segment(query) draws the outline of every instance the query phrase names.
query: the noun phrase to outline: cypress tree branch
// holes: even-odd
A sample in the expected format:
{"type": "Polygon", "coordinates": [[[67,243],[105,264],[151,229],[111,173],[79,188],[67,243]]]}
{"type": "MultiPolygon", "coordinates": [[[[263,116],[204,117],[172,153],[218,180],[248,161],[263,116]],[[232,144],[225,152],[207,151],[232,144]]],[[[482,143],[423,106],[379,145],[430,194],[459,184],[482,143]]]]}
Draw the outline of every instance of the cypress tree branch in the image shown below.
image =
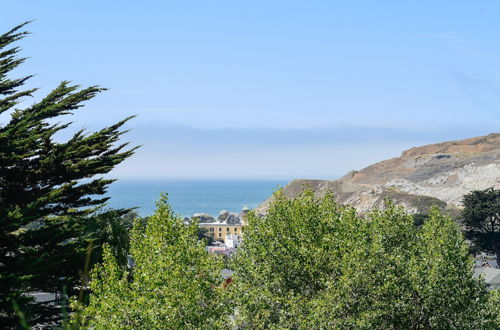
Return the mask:
{"type": "MultiPolygon", "coordinates": [[[[0,36],[0,113],[10,113],[11,119],[0,128],[0,324],[11,327],[17,323],[17,316],[12,307],[12,300],[35,323],[54,316],[53,307],[42,304],[30,304],[29,292],[36,291],[54,292],[66,286],[70,294],[79,281],[79,273],[88,240],[94,240],[96,253],[100,250],[101,243],[115,235],[107,230],[110,222],[117,224],[126,210],[115,210],[105,213],[95,213],[104,207],[109,198],[104,196],[108,187],[114,180],[101,177],[132,155],[138,147],[129,147],[128,142],[121,142],[121,137],[127,130],[121,129],[133,116],[127,118],[95,132],[78,131],[67,141],[55,142],[54,135],[68,128],[72,123],[52,122],[61,116],[72,114],[105,89],[96,85],[84,88],[65,80],[41,100],[26,108],[14,108],[26,97],[32,96],[37,89],[21,89],[32,75],[19,78],[9,78],[12,71],[27,60],[18,56],[20,47],[7,48],[13,43],[25,37],[29,33],[22,30],[27,21],[0,36]]],[[[93,255],[95,263],[97,255],[93,255]]]]}

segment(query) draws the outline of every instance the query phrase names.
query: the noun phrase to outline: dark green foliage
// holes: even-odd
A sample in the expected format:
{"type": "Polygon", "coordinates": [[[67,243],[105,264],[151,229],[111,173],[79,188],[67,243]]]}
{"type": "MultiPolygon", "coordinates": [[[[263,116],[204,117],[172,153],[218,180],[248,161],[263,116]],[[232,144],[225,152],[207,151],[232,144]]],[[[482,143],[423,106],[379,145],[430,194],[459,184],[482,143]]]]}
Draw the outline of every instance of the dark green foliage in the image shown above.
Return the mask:
{"type": "Polygon", "coordinates": [[[0,113],[10,114],[10,120],[0,126],[0,324],[9,327],[16,318],[12,305],[14,300],[32,322],[42,321],[46,315],[53,313],[48,306],[27,305],[30,299],[26,295],[27,291],[59,292],[65,284],[70,292],[78,281],[79,271],[83,266],[84,252],[90,240],[95,240],[98,248],[100,240],[123,239],[123,233],[118,234],[120,225],[116,223],[127,210],[106,211],[98,215],[92,215],[108,199],[101,197],[112,180],[94,177],[104,174],[133,154],[134,149],[126,149],[127,143],[119,143],[119,138],[125,132],[119,130],[130,117],[96,132],[88,133],[81,129],[66,142],[55,142],[54,135],[71,124],[56,122],[59,117],[73,112],[83,106],[83,102],[91,99],[104,89],[97,86],[82,89],[65,81],[40,101],[22,109],[16,106],[27,96],[32,96],[35,89],[20,89],[30,77],[12,78],[8,75],[26,59],[18,57],[19,47],[8,47],[26,35],[23,24],[0,36],[0,113]]]}
{"type": "Polygon", "coordinates": [[[497,258],[497,262],[500,266],[500,191],[492,188],[480,191],[473,191],[463,197],[463,204],[462,219],[465,226],[467,235],[475,244],[481,250],[495,253],[497,258]]]}
{"type": "Polygon", "coordinates": [[[213,243],[214,239],[208,234],[208,230],[207,229],[202,227],[198,227],[197,232],[198,239],[201,240],[205,241],[207,245],[211,245],[213,243]]]}
{"type": "Polygon", "coordinates": [[[422,226],[429,217],[429,214],[421,213],[417,213],[413,214],[414,225],[418,227],[422,226]]]}

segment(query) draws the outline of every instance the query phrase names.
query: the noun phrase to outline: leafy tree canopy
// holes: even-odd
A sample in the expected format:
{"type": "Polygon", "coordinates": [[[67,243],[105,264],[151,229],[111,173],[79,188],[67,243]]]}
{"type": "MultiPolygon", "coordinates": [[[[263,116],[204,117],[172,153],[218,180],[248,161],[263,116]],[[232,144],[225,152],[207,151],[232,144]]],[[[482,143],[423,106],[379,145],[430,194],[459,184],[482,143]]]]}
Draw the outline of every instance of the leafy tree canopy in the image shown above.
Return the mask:
{"type": "Polygon", "coordinates": [[[235,275],[231,291],[236,310],[235,325],[242,328],[354,328],[377,329],[395,328],[400,329],[458,329],[495,328],[494,317],[500,309],[488,307],[488,297],[484,282],[473,277],[473,264],[461,234],[455,223],[448,217],[441,215],[437,209],[432,209],[424,224],[415,227],[413,217],[407,214],[399,207],[389,204],[385,210],[374,210],[365,217],[358,216],[352,207],[337,204],[331,194],[316,199],[310,191],[295,199],[287,199],[278,191],[266,216],[249,215],[249,224],[244,231],[244,241],[233,264],[235,275]]]}
{"type": "Polygon", "coordinates": [[[115,258],[106,247],[104,262],[93,270],[90,283],[91,293],[89,306],[85,307],[77,301],[72,304],[75,312],[72,320],[73,324],[91,328],[119,329],[209,329],[223,327],[226,322],[229,306],[225,304],[221,273],[222,267],[221,259],[206,252],[204,241],[198,239],[197,231],[198,223],[184,224],[181,218],[175,216],[167,203],[165,194],[157,204],[156,211],[145,224],[137,220],[134,224],[131,235],[131,256],[135,265],[132,269],[128,270],[118,265],[115,258]]]}

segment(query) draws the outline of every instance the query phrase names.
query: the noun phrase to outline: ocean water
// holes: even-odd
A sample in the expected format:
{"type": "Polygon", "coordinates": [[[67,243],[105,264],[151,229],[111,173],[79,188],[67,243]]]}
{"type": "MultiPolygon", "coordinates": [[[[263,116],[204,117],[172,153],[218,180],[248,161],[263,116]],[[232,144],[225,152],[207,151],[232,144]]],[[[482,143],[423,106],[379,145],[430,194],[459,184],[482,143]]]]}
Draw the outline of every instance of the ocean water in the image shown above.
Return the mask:
{"type": "Polygon", "coordinates": [[[216,217],[222,209],[234,212],[239,212],[245,206],[252,208],[257,206],[271,195],[277,189],[285,185],[288,181],[278,180],[256,181],[232,180],[119,180],[110,185],[107,196],[111,197],[107,206],[114,208],[120,208],[139,207],[137,211],[142,216],[151,215],[154,211],[156,201],[162,192],[168,193],[169,202],[175,212],[181,216],[190,216],[195,213],[204,212],[216,217]]]}

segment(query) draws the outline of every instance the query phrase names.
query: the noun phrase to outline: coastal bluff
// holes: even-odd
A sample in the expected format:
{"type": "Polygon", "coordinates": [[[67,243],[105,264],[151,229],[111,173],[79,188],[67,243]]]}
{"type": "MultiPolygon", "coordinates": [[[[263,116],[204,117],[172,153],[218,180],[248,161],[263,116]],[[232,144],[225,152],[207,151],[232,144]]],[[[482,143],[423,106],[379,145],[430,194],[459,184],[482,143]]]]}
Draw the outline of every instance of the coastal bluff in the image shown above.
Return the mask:
{"type": "MultiPolygon", "coordinates": [[[[332,191],[339,202],[349,204],[356,208],[359,212],[364,213],[375,207],[383,207],[385,199],[390,199],[412,213],[426,213],[432,205],[437,205],[441,209],[455,216],[461,206],[462,197],[470,191],[491,188],[500,189],[500,133],[494,133],[489,135],[461,140],[438,143],[412,148],[403,152],[401,156],[376,163],[358,171],[352,171],[337,180],[319,180],[297,179],[290,182],[283,189],[283,194],[289,198],[293,198],[306,189],[313,190],[317,196],[322,196],[328,191],[332,191]]],[[[272,195],[254,210],[259,214],[265,214],[273,198],[272,195]]]]}

